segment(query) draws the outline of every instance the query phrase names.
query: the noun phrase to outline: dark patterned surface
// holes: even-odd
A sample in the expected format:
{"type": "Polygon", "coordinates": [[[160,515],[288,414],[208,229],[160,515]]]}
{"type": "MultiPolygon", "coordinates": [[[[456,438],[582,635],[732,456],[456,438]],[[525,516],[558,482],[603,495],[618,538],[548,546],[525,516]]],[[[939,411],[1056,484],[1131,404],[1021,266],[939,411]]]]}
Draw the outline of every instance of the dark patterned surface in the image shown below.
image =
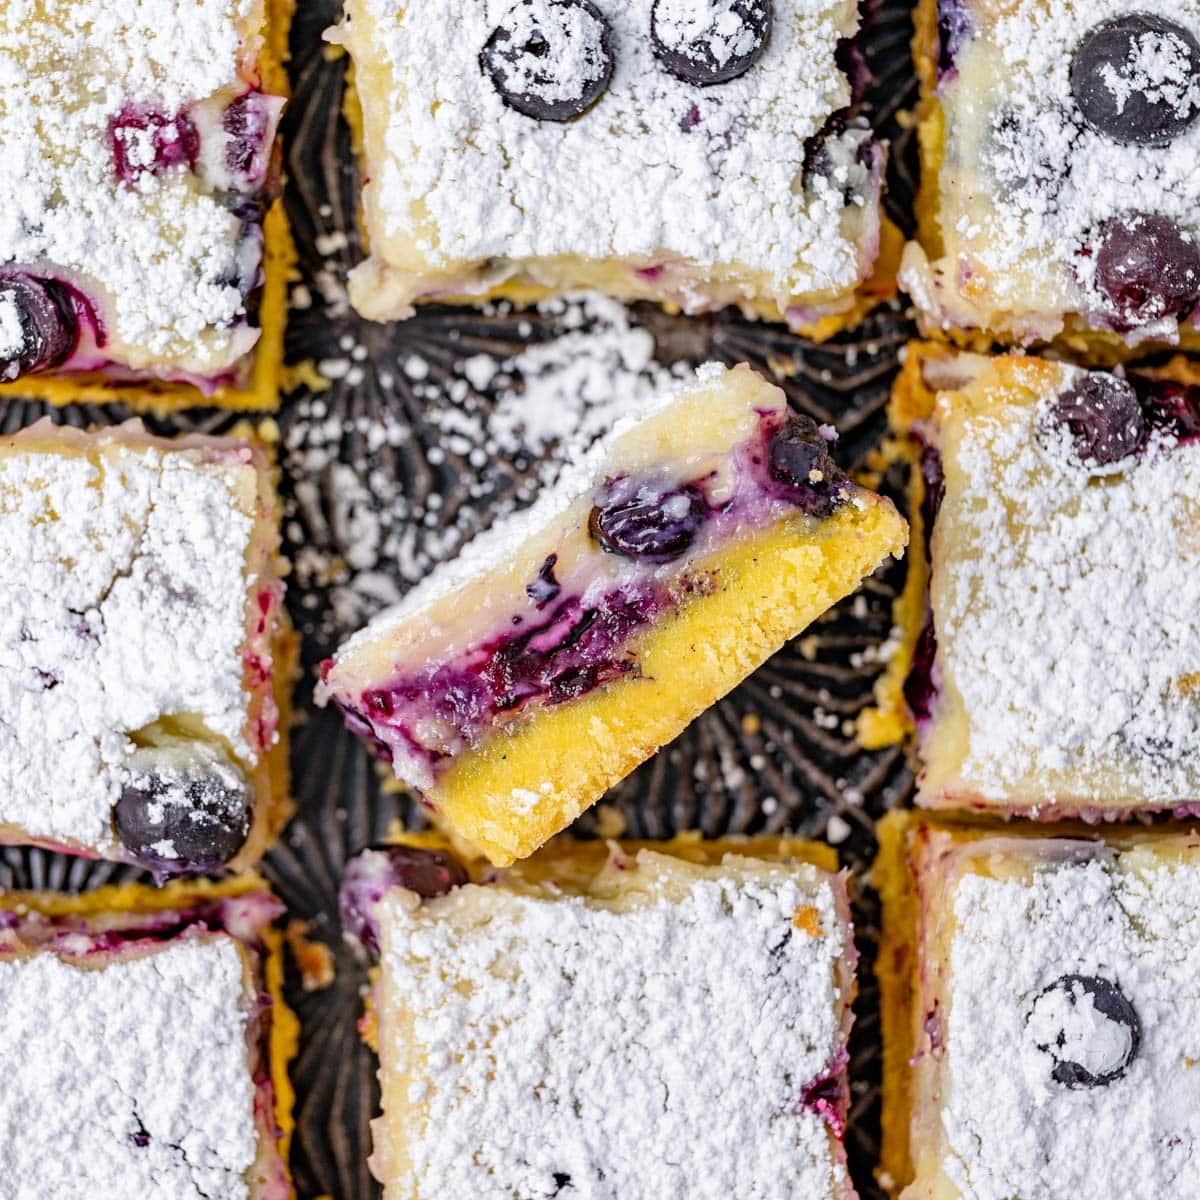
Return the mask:
{"type": "MultiPolygon", "coordinates": [[[[345,63],[330,57],[319,36],[335,15],[329,0],[302,2],[293,29],[293,100],[286,117],[289,208],[311,306],[293,313],[288,339],[290,361],[323,360],[360,346],[361,370],[334,382],[320,398],[343,429],[335,460],[383,478],[395,502],[433,518],[422,525],[439,545],[452,544],[531,494],[538,465],[519,456],[474,466],[428,418],[431,400],[392,367],[415,353],[436,377],[451,378],[463,356],[483,351],[504,358],[528,340],[552,334],[552,320],[496,315],[430,309],[404,325],[364,323],[347,310],[340,282],[360,255],[354,225],[356,176],[341,115],[345,63]],[[400,446],[370,447],[364,430],[383,417],[402,421],[413,435],[400,446]]],[[[872,655],[889,633],[891,602],[902,573],[892,566],[780,654],[608,797],[634,836],[657,837],[696,827],[708,833],[790,830],[835,841],[844,862],[860,874],[874,856],[874,819],[907,796],[911,778],[899,752],[863,753],[849,731],[879,669],[872,655]]],[[[337,885],[346,857],[384,836],[394,819],[421,821],[410,801],[384,791],[372,762],[334,716],[311,707],[311,667],[332,648],[322,589],[299,582],[288,601],[306,641],[292,764],[299,814],[265,866],[292,916],[331,951],[337,972],[332,985],[306,992],[295,968],[289,970],[290,997],[305,1031],[293,1072],[298,1094],[292,1163],[299,1196],[362,1200],[378,1194],[366,1167],[370,1119],[377,1100],[373,1058],[360,1044],[356,1029],[365,975],[337,929],[337,885]]],[[[840,429],[839,457],[848,467],[859,463],[880,437],[887,392],[909,327],[890,311],[826,345],[814,346],[773,327],[724,318],[682,319],[639,307],[635,317],[653,333],[662,360],[747,362],[777,375],[795,406],[840,429]]],[[[865,51],[874,79],[863,104],[893,145],[891,210],[895,219],[908,226],[913,182],[911,135],[897,118],[915,97],[907,50],[912,25],[904,3],[869,0],[871,33],[865,51]]],[[[880,1195],[871,1178],[878,1138],[878,1016],[871,968],[878,925],[875,899],[860,883],[856,919],[863,960],[853,1045],[850,1158],[863,1197],[880,1195]]],[[[308,479],[286,474],[288,551],[315,544],[326,556],[340,553],[338,475],[325,467],[308,479]],[[297,486],[307,490],[308,504],[297,503],[297,486]]],[[[134,875],[131,869],[68,859],[37,850],[0,851],[0,885],[82,889],[134,875]]],[[[230,415],[203,410],[151,424],[160,432],[228,429],[230,415]]],[[[76,424],[112,423],[128,416],[117,406],[63,409],[56,418],[76,424]]],[[[0,433],[26,425],[48,411],[41,404],[0,403],[0,433]]],[[[301,392],[279,414],[284,437],[299,432],[301,392]]],[[[471,400],[485,414],[491,397],[480,391],[471,400]]],[[[594,815],[580,822],[580,833],[594,833],[594,815]]]]}

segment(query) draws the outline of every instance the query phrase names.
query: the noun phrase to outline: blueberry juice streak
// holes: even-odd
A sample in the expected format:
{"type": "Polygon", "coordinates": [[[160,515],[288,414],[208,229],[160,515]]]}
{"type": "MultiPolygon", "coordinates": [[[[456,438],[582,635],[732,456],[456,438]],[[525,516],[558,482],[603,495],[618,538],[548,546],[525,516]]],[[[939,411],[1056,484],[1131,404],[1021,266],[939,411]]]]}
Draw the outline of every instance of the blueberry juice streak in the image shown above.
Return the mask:
{"type": "Polygon", "coordinates": [[[594,489],[586,525],[591,552],[564,578],[558,573],[558,555],[550,554],[531,575],[525,589],[528,603],[505,619],[496,634],[411,670],[400,669],[386,684],[363,691],[352,705],[340,700],[347,726],[387,761],[406,763],[420,779],[431,781],[459,755],[480,748],[491,733],[531,709],[571,702],[638,670],[635,640],[655,622],[715,586],[710,572],[695,565],[708,554],[799,513],[816,521],[828,517],[852,495],[852,487],[830,457],[828,438],[808,419],[763,412],[756,434],[736,450],[721,469],[687,481],[660,474],[609,477],[594,489]]]}
{"type": "Polygon", "coordinates": [[[955,63],[958,52],[967,39],[971,31],[970,20],[966,10],[965,0],[937,0],[937,31],[938,35],[937,64],[939,82],[957,72],[955,63]]]}

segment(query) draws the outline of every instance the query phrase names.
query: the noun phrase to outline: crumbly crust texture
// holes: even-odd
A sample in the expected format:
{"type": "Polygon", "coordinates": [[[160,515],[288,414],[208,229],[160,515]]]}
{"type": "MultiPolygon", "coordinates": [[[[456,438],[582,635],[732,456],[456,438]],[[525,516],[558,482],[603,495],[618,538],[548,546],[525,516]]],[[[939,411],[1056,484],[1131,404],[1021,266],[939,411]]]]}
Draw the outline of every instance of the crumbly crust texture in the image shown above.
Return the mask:
{"type": "Polygon", "coordinates": [[[806,1085],[840,1071],[844,1032],[844,958],[851,950],[839,884],[812,867],[724,866],[682,874],[643,853],[631,874],[642,877],[633,895],[565,895],[553,884],[515,888],[469,885],[436,902],[418,906],[412,893],[394,892],[383,902],[383,994],[397,1003],[378,1012],[386,1093],[388,1064],[419,1060],[407,1086],[406,1111],[389,1112],[378,1128],[376,1164],[405,1164],[386,1182],[388,1198],[478,1194],[496,1197],[570,1196],[827,1197],[852,1195],[837,1144],[823,1117],[802,1102],[806,1085]]]}
{"type": "MultiPolygon", "coordinates": [[[[925,186],[942,245],[926,235],[924,250],[911,245],[900,278],[934,329],[945,323],[1018,341],[1052,340],[1078,317],[1084,327],[1107,331],[1111,315],[1095,285],[1095,230],[1109,218],[1147,211],[1170,218],[1194,241],[1200,238],[1200,120],[1164,145],[1141,145],[1108,137],[1087,125],[1070,89],[1073,53],[1085,35],[1103,22],[1135,12],[1168,18],[1200,38],[1200,2],[1191,0],[1015,0],[953,0],[947,21],[956,31],[953,64],[929,95],[938,117],[922,135],[930,141],[925,186]]],[[[1140,56],[1105,75],[1118,101],[1136,88],[1186,111],[1196,105],[1198,82],[1189,75],[1181,46],[1167,38],[1143,45],[1140,56]]],[[[1179,341],[1179,323],[1172,315],[1129,333],[1130,341],[1179,341]]],[[[933,89],[936,64],[925,63],[933,89]]]]}
{"type": "Polygon", "coordinates": [[[109,855],[118,849],[112,833],[110,810],[130,776],[131,734],[165,718],[188,715],[199,718],[211,735],[226,741],[242,764],[255,764],[259,752],[247,737],[248,704],[243,659],[247,630],[248,551],[255,528],[256,473],[249,448],[229,441],[189,449],[122,441],[121,434],[92,438],[64,436],[63,453],[22,451],[0,445],[0,588],[9,600],[0,616],[0,823],[29,837],[66,842],[109,855]]]}
{"type": "Polygon", "coordinates": [[[1200,565],[1197,561],[1195,496],[1200,494],[1200,456],[1194,446],[1157,433],[1139,454],[1102,469],[1079,461],[1063,426],[1046,420],[1055,398],[1084,374],[1065,365],[996,360],[971,387],[987,394],[982,413],[958,392],[940,397],[937,418],[947,486],[933,537],[932,604],[939,651],[934,676],[942,690],[934,709],[933,753],[959,759],[937,777],[960,796],[996,803],[1019,800],[1027,807],[1062,799],[1075,811],[1090,805],[1169,806],[1195,798],[1200,786],[1194,751],[1200,725],[1200,707],[1194,685],[1200,666],[1200,565]],[[945,698],[964,719],[963,743],[937,730],[945,698]]]}
{"type": "Polygon", "coordinates": [[[259,1153],[247,1032],[255,997],[246,980],[243,956],[231,937],[218,935],[173,943],[145,955],[90,970],[45,952],[0,963],[0,1007],[5,1015],[8,1047],[0,1099],[0,1145],[7,1176],[23,1200],[92,1200],[96,1197],[136,1196],[154,1200],[244,1200],[251,1195],[247,1176],[259,1153]]]}
{"type": "MultiPolygon", "coordinates": [[[[358,86],[369,130],[386,116],[386,158],[368,164],[372,182],[366,211],[376,254],[388,237],[402,237],[431,274],[465,262],[559,258],[644,260],[647,265],[674,257],[703,264],[730,264],[769,276],[775,300],[806,294],[838,295],[851,291],[861,279],[859,246],[840,232],[844,186],[859,167],[847,162],[839,175],[802,187],[806,140],[850,100],[850,88],[835,59],[835,47],[857,29],[856,5],[845,0],[787,0],[778,3],[766,53],[744,76],[707,89],[677,80],[657,60],[651,43],[651,0],[605,0],[597,6],[611,25],[616,68],[610,87],[593,109],[570,123],[539,122],[509,108],[479,68],[479,54],[491,32],[514,7],[512,0],[452,0],[448,7],[406,4],[396,0],[354,0],[349,11],[370,21],[375,32],[370,54],[387,66],[387,95],[358,86]]],[[[341,34],[361,53],[353,27],[341,34]]]]}
{"type": "MultiPolygon", "coordinates": [[[[1185,1200],[1200,1193],[1200,1078],[1192,1065],[1200,1056],[1200,1018],[1193,985],[1200,967],[1200,867],[1193,850],[1133,848],[1116,853],[1098,844],[984,839],[969,852],[985,868],[964,870],[941,908],[924,914],[926,935],[953,919],[946,985],[939,996],[944,1050],[939,1065],[941,1110],[930,1115],[925,1135],[940,1138],[941,1171],[963,1197],[1109,1195],[1138,1200],[1185,1200]],[[1048,1011],[1045,989],[1066,975],[1101,977],[1117,984],[1136,1012],[1141,1028],[1140,1045],[1123,1076],[1105,1086],[1070,1088],[1051,1079],[1055,1058],[1043,1047],[1064,1014],[1048,1011]]],[[[1080,1060],[1106,1057],[1126,1032],[1086,1004],[1065,1027],[1067,1053],[1080,1060]]],[[[905,1196],[947,1195],[928,1179],[916,1182],[905,1196]]],[[[923,878],[922,889],[936,888],[938,880],[923,878]]]]}
{"type": "MultiPolygon", "coordinates": [[[[0,262],[67,278],[100,306],[99,317],[109,341],[99,354],[133,368],[199,376],[217,376],[228,370],[254,343],[258,332],[245,323],[245,299],[233,281],[244,272],[247,249],[241,239],[242,222],[214,185],[202,187],[195,172],[179,168],[138,170],[134,184],[120,179],[114,165],[112,122],[133,106],[172,116],[190,106],[215,99],[226,103],[246,90],[254,71],[264,19],[263,0],[195,0],[183,5],[161,0],[117,7],[99,0],[10,0],[0,7],[0,106],[5,114],[0,140],[0,192],[9,199],[0,212],[0,262]]],[[[140,165],[154,161],[149,131],[125,132],[129,160],[140,165]]]]}

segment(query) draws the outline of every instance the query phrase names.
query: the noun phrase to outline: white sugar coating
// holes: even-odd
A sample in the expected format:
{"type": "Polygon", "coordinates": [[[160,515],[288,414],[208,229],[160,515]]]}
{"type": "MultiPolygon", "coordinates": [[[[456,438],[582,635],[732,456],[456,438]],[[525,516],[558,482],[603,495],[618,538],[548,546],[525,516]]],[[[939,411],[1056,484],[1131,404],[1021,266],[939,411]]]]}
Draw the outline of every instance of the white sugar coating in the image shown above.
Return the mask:
{"type": "MultiPolygon", "coordinates": [[[[441,438],[439,446],[471,470],[522,458],[532,460],[524,486],[485,506],[499,517],[530,497],[530,490],[554,483],[566,463],[608,431],[619,419],[691,372],[690,363],[668,366],[658,360],[654,335],[632,323],[624,304],[592,293],[541,302],[538,315],[553,326],[554,337],[528,341],[513,355],[474,352],[445,372],[432,346],[429,359],[410,352],[402,362],[374,367],[395,372],[400,390],[410,391],[441,438]]],[[[284,437],[284,458],[292,473],[300,476],[293,508],[304,527],[303,544],[293,553],[295,576],[302,587],[320,582],[330,603],[319,615],[325,636],[344,637],[415,584],[477,531],[485,505],[475,499],[487,493],[487,476],[481,475],[476,492],[454,508],[454,521],[446,525],[440,512],[416,497],[398,495],[394,475],[378,466],[379,459],[410,447],[414,430],[402,409],[385,406],[356,418],[359,448],[349,468],[338,461],[345,444],[345,419],[321,395],[299,397],[284,437]],[[325,492],[308,482],[329,474],[332,484],[325,492]]],[[[488,311],[507,316],[507,305],[488,311]]]]}
{"type": "Polygon", "coordinates": [[[425,1062],[406,1099],[420,1114],[388,1113],[387,1123],[411,1164],[411,1173],[389,1181],[388,1196],[588,1197],[648,1200],[680,1195],[700,1200],[826,1200],[851,1194],[846,1174],[826,1120],[801,1103],[805,1087],[840,1069],[844,1034],[839,965],[850,946],[831,880],[801,881],[784,876],[740,881],[733,874],[689,881],[681,898],[658,890],[636,906],[610,906],[576,896],[518,895],[472,887],[442,903],[463,907],[409,907],[410,893],[394,893],[381,905],[386,982],[414,1017],[410,1033],[395,1012],[379,1012],[384,1061],[413,1047],[425,1062]],[[824,936],[805,932],[815,919],[824,936]]]}
{"type": "Polygon", "coordinates": [[[0,589],[7,599],[0,616],[0,822],[29,837],[69,840],[107,854],[115,850],[109,815],[123,784],[136,778],[133,733],[165,717],[191,714],[230,746],[245,765],[258,756],[246,739],[249,696],[243,686],[243,655],[247,626],[247,553],[255,524],[237,497],[248,469],[241,451],[230,451],[228,462],[150,447],[123,446],[103,457],[29,452],[0,454],[0,589]]]}
{"type": "MultiPolygon", "coordinates": [[[[1191,800],[1200,784],[1195,748],[1200,730],[1200,700],[1191,681],[1200,669],[1200,563],[1197,559],[1195,498],[1200,492],[1200,452],[1157,435],[1141,454],[1097,473],[1080,464],[1046,421],[1053,392],[1034,405],[1016,405],[964,419],[947,466],[947,494],[935,526],[933,588],[939,665],[961,696],[970,739],[959,774],[975,793],[999,801],[1016,792],[1037,797],[1038,781],[1079,801],[1124,799],[1131,804],[1191,800]]],[[[1083,373],[1064,367],[1058,377],[1063,388],[1083,373]]]]}
{"type": "MultiPolygon", "coordinates": [[[[773,31],[763,57],[745,75],[719,86],[700,88],[674,78],[657,62],[650,36],[652,0],[596,0],[611,27],[615,69],[610,86],[595,107],[572,123],[539,122],[509,108],[479,68],[479,50],[514,7],[512,0],[451,0],[439,5],[413,5],[397,0],[360,0],[377,29],[377,54],[386,56],[393,88],[387,98],[364,96],[364,104],[389,104],[385,161],[370,164],[387,233],[411,238],[434,268],[493,257],[509,260],[572,255],[596,260],[677,255],[704,264],[735,264],[768,275],[776,296],[848,290],[860,279],[859,248],[841,233],[842,187],[828,180],[807,190],[801,185],[806,138],[816,134],[830,115],[850,103],[850,89],[834,58],[838,40],[854,34],[859,19],[853,0],[776,0],[773,31]]],[[[543,11],[550,0],[532,0],[543,11]]]]}
{"type": "MultiPolygon", "coordinates": [[[[1130,870],[1126,855],[1084,864],[1031,866],[1032,877],[1002,878],[966,873],[955,886],[944,1057],[939,1065],[941,1167],[966,1198],[1046,1200],[1075,1196],[1121,1197],[1125,1200],[1191,1200],[1200,1193],[1200,1070],[1200,1010],[1195,981],[1200,975],[1200,872],[1193,859],[1179,865],[1151,859],[1130,870]],[[1123,1076],[1105,1086],[1071,1089],[1051,1079],[1055,1058],[1045,1049],[1047,1029],[1030,1016],[1039,1010],[1037,996],[1065,975],[1095,976],[1116,985],[1135,1010],[1141,1029],[1141,1044],[1123,1076]]],[[[1113,1054],[1114,1022],[1103,1019],[1088,1053],[1098,1060],[1113,1054]]],[[[1092,1037],[1077,1015],[1067,1034],[1092,1037]]]]}
{"type": "Polygon", "coordinates": [[[610,429],[604,437],[571,461],[566,462],[557,480],[529,507],[510,514],[468,542],[454,559],[439,564],[396,604],[382,612],[338,649],[338,660],[351,655],[360,648],[384,638],[417,613],[469,584],[473,580],[511,561],[520,548],[595,487],[604,475],[619,470],[619,461],[615,456],[615,444],[627,433],[698,391],[719,390],[729,369],[715,362],[699,366],[694,379],[684,380],[644,400],[635,411],[625,413],[610,429]]]}
{"type": "Polygon", "coordinates": [[[217,194],[209,194],[185,167],[140,172],[135,187],[118,179],[109,132],[110,122],[130,105],[172,116],[190,104],[220,96],[227,102],[247,88],[237,68],[255,63],[264,0],[153,0],[117,5],[97,0],[8,0],[0,8],[0,165],[0,264],[15,264],[36,275],[67,278],[96,303],[110,341],[99,353],[129,364],[204,375],[220,373],[249,349],[258,334],[239,320],[246,315],[242,294],[229,280],[237,277],[240,221],[217,194]]]}
{"type": "MultiPolygon", "coordinates": [[[[747,7],[738,0],[657,0],[654,10],[654,29],[663,45],[673,51],[686,51],[700,41],[710,49],[714,63],[720,66],[753,50],[757,40],[753,28],[740,13],[747,7]]],[[[768,6],[758,0],[757,8],[765,12],[768,6]]]]}
{"type": "Polygon", "coordinates": [[[606,28],[603,20],[581,5],[556,4],[549,0],[522,0],[512,9],[507,38],[500,43],[496,61],[497,70],[507,90],[513,94],[534,96],[549,103],[577,100],[584,90],[582,86],[602,79],[608,66],[604,48],[606,28]],[[535,52],[520,52],[532,43],[538,47],[535,52]]]}
{"type": "Polygon", "coordinates": [[[0,1155],[5,1163],[6,1194],[21,1200],[92,1200],[122,1196],[150,1200],[241,1200],[250,1196],[247,1175],[259,1151],[247,1026],[254,995],[245,982],[243,958],[231,938],[175,942],[146,956],[85,970],[47,952],[0,963],[0,1006],[6,1023],[5,1085],[0,1091],[0,1155]]]}
{"type": "Polygon", "coordinates": [[[0,360],[12,358],[19,354],[24,344],[24,333],[19,309],[11,296],[2,296],[0,300],[0,360]]]}
{"type": "MultiPolygon", "coordinates": [[[[955,71],[939,84],[938,95],[947,118],[947,157],[942,169],[940,224],[951,231],[952,258],[945,263],[945,288],[965,307],[958,317],[979,320],[975,307],[1015,314],[1042,335],[1053,336],[1065,313],[1079,312],[1103,325],[1107,303],[1094,286],[1095,257],[1081,251],[1095,243],[1095,230],[1104,220],[1142,210],[1172,218],[1192,241],[1200,241],[1200,120],[1160,147],[1120,142],[1085,125],[1069,81],[1074,52],[1086,34],[1104,22],[1134,12],[1166,18],[1200,38],[1200,0],[1056,0],[1022,0],[1006,5],[964,0],[967,39],[955,55],[955,71]]],[[[1185,75],[1186,51],[1180,38],[1142,35],[1135,48],[1135,60],[1111,65],[1101,76],[1118,100],[1136,88],[1187,111],[1200,96],[1200,80],[1185,75]]],[[[909,254],[902,280],[926,309],[936,305],[928,279],[909,254]]],[[[1173,317],[1141,333],[1176,339],[1176,323],[1173,317]]]]}

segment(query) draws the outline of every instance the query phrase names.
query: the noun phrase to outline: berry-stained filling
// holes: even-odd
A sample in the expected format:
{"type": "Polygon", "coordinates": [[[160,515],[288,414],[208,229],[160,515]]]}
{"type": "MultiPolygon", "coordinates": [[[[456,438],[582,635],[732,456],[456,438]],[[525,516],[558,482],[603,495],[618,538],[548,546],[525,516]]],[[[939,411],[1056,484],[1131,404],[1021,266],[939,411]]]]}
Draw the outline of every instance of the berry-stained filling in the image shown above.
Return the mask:
{"type": "Polygon", "coordinates": [[[700,6],[688,0],[655,0],[651,13],[650,33],[656,56],[666,69],[682,81],[700,86],[708,86],[725,83],[746,73],[764,55],[770,35],[772,20],[772,0],[718,0],[700,6]]]}
{"type": "Polygon", "coordinates": [[[1070,75],[1071,92],[1087,124],[1097,132],[1119,142],[1159,145],[1168,143],[1188,129],[1200,115],[1200,91],[1195,82],[1200,73],[1200,44],[1190,31],[1175,22],[1149,13],[1135,13],[1111,19],[1092,28],[1079,44],[1073,56],[1070,75]],[[1144,81],[1149,77],[1158,77],[1158,86],[1146,87],[1144,81]]]}
{"type": "Polygon", "coordinates": [[[596,487],[586,529],[594,550],[566,576],[559,571],[557,554],[549,555],[525,587],[528,605],[508,614],[496,633],[361,692],[352,708],[339,698],[348,726],[385,759],[414,758],[435,774],[461,753],[478,748],[492,731],[530,709],[571,702],[636,670],[635,639],[656,622],[712,587],[703,558],[749,531],[762,528],[795,512],[817,519],[828,517],[849,498],[851,484],[831,460],[828,437],[808,418],[761,415],[755,436],[734,451],[728,466],[685,481],[665,473],[620,474],[604,480],[596,487]],[[604,566],[607,559],[616,560],[616,573],[604,566]]]}
{"type": "Polygon", "coordinates": [[[344,870],[339,891],[339,909],[343,933],[355,940],[371,955],[378,955],[380,948],[378,919],[374,908],[391,889],[399,887],[412,891],[424,899],[434,899],[469,881],[466,870],[454,855],[447,850],[398,845],[385,846],[364,850],[349,860],[344,870]]]}
{"type": "Polygon", "coordinates": [[[614,64],[611,31],[605,18],[589,0],[518,0],[488,39],[480,54],[480,67],[507,106],[537,121],[563,122],[581,116],[603,95],[613,74],[614,64]]]}
{"type": "Polygon", "coordinates": [[[199,156],[200,136],[196,126],[186,112],[165,113],[148,106],[127,103],[110,122],[109,133],[112,148],[114,169],[122,182],[136,187],[144,175],[157,175],[171,168],[193,169],[199,156]]]}
{"type": "Polygon", "coordinates": [[[953,71],[956,54],[970,32],[970,19],[962,0],[938,0],[938,66],[939,76],[944,76],[953,71]]]}

